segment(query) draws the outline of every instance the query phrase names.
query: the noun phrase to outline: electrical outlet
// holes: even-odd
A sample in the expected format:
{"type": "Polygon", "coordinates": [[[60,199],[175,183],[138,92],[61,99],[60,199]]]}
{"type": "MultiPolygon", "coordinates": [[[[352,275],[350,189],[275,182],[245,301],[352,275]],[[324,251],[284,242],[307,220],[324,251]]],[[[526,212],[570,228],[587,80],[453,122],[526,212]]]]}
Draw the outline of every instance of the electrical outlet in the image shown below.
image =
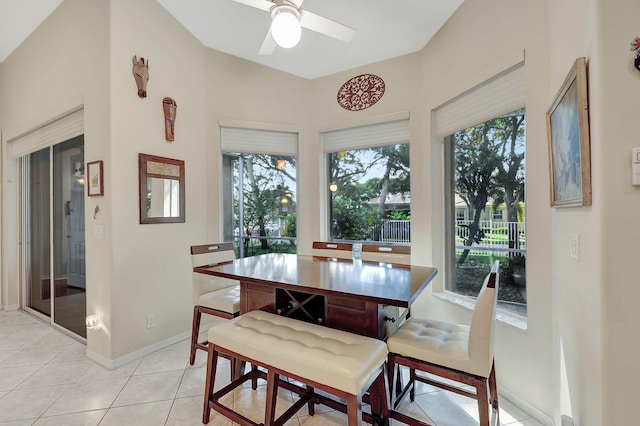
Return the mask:
{"type": "Polygon", "coordinates": [[[147,316],[147,328],[151,328],[155,327],[155,315],[153,314],[151,314],[147,316]]]}

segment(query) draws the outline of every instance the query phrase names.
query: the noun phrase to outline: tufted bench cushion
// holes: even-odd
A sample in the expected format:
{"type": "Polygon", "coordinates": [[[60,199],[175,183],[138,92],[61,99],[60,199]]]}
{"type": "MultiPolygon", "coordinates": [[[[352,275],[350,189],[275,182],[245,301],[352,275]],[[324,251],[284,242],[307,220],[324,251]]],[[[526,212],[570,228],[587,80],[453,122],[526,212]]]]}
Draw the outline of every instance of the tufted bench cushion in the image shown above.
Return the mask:
{"type": "Polygon", "coordinates": [[[208,340],[216,345],[252,359],[258,362],[331,387],[356,395],[379,373],[379,368],[385,363],[387,355],[387,347],[385,343],[376,339],[358,335],[261,311],[251,311],[226,323],[221,324],[209,330],[208,340]]]}
{"type": "Polygon", "coordinates": [[[231,286],[203,294],[198,297],[197,305],[204,306],[213,309],[233,314],[239,312],[240,308],[240,288],[239,283],[231,286]]]}

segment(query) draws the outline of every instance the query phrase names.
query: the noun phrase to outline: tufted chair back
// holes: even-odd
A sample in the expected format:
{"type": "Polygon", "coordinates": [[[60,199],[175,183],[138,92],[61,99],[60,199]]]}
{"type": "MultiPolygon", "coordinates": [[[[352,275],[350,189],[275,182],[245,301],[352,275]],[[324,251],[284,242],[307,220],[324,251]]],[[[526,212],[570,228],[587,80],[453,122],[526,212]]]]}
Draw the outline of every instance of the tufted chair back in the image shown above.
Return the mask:
{"type": "Polygon", "coordinates": [[[314,256],[331,258],[342,259],[352,259],[353,253],[352,255],[353,243],[337,242],[332,242],[314,241],[312,247],[312,255],[314,256]]]}
{"type": "Polygon", "coordinates": [[[470,323],[468,348],[470,367],[470,372],[486,377],[489,373],[491,369],[494,356],[493,344],[496,319],[496,309],[498,288],[499,272],[499,262],[495,261],[490,272],[486,277],[477,299],[470,323]]]}
{"type": "MultiPolygon", "coordinates": [[[[235,260],[235,252],[233,248],[233,243],[229,242],[219,243],[191,246],[191,258],[193,267],[218,264],[235,260]]],[[[194,304],[198,304],[198,298],[203,294],[233,286],[238,284],[238,281],[194,272],[192,276],[193,278],[193,294],[194,304]]]]}
{"type": "Polygon", "coordinates": [[[378,262],[400,265],[411,265],[411,246],[391,245],[378,244],[362,243],[362,254],[361,256],[363,261],[378,262]]]}

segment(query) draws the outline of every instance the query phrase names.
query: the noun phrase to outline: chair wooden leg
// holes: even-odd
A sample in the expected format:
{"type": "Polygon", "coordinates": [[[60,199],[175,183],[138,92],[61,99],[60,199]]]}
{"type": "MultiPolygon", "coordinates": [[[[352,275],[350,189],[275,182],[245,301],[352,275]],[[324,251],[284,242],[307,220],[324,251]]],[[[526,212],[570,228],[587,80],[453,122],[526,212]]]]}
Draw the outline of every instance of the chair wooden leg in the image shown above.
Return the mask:
{"type": "Polygon", "coordinates": [[[252,384],[252,388],[253,390],[257,390],[257,387],[258,375],[254,373],[257,373],[258,367],[252,365],[252,372],[253,370],[254,374],[251,380],[252,384]]]}
{"type": "Polygon", "coordinates": [[[489,384],[490,399],[490,403],[492,408],[495,413],[495,420],[494,424],[500,425],[499,408],[499,403],[497,387],[497,383],[495,373],[495,364],[493,361],[492,366],[488,380],[489,384]]]}
{"type": "Polygon", "coordinates": [[[209,403],[212,397],[214,390],[215,380],[218,358],[218,353],[213,344],[209,342],[208,349],[207,366],[205,382],[204,405],[202,422],[206,425],[210,419],[210,408],[209,403]]]}
{"type": "Polygon", "coordinates": [[[488,391],[487,387],[487,383],[484,379],[481,383],[476,384],[476,390],[477,400],[479,412],[479,426],[490,426],[489,406],[488,391]]]}
{"type": "Polygon", "coordinates": [[[194,364],[196,355],[196,347],[198,339],[200,323],[202,314],[198,306],[194,306],[194,310],[192,324],[192,328],[191,343],[189,363],[192,365],[194,364]]]}
{"type": "Polygon", "coordinates": [[[495,373],[495,363],[492,363],[492,366],[489,377],[489,384],[491,403],[493,409],[498,410],[499,408],[498,394],[497,389],[497,385],[495,373]]]}
{"type": "Polygon", "coordinates": [[[416,375],[415,368],[410,368],[409,386],[410,385],[411,385],[410,394],[410,401],[414,403],[415,397],[415,388],[416,384],[415,383],[416,379],[416,375]]]}

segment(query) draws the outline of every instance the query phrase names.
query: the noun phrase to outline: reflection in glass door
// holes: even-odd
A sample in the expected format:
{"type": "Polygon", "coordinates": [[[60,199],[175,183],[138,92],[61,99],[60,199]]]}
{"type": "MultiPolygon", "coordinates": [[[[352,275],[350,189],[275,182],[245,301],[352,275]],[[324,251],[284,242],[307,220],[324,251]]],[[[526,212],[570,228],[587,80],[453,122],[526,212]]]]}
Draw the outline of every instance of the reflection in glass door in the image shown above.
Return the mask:
{"type": "Polygon", "coordinates": [[[83,135],[70,140],[28,155],[23,158],[23,220],[24,242],[23,261],[26,271],[26,307],[47,317],[54,323],[82,337],[86,337],[85,321],[86,309],[84,202],[85,181],[84,168],[84,148],[83,135]]]}

